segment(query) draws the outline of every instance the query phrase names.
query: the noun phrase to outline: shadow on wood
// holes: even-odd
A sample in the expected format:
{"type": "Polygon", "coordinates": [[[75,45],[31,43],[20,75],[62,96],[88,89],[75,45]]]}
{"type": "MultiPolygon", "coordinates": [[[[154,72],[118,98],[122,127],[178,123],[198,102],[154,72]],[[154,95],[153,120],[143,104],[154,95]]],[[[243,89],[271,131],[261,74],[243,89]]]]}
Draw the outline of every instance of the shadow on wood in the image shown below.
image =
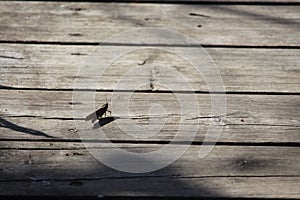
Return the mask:
{"type": "Polygon", "coordinates": [[[114,121],[117,119],[121,118],[119,117],[111,117],[113,116],[109,117],[100,118],[98,122],[94,124],[93,129],[96,129],[101,127],[114,121]]]}
{"type": "Polygon", "coordinates": [[[49,138],[55,138],[55,137],[48,135],[47,134],[40,131],[24,127],[18,125],[8,121],[0,117],[0,126],[6,128],[16,131],[24,133],[33,135],[46,137],[49,138]]]}
{"type": "MultiPolygon", "coordinates": [[[[223,195],[208,186],[214,187],[213,183],[204,185],[201,180],[192,182],[191,179],[181,174],[183,169],[171,165],[162,169],[153,172],[145,173],[127,173],[118,171],[108,167],[92,157],[86,150],[80,150],[80,153],[74,154],[73,150],[57,153],[57,151],[30,151],[31,158],[35,158],[31,163],[19,162],[17,168],[28,169],[28,171],[9,171],[3,166],[4,170],[0,170],[0,194],[6,194],[6,197],[14,197],[10,195],[26,195],[26,197],[37,196],[47,196],[55,194],[57,200],[62,197],[85,199],[96,199],[96,197],[102,197],[109,199],[115,197],[121,197],[125,199],[135,199],[154,198],[163,199],[169,197],[183,197],[187,198],[196,197],[219,197],[223,195]],[[47,161],[42,165],[35,160],[42,160],[41,158],[46,156],[53,158],[47,161]],[[55,164],[55,157],[61,159],[58,165],[55,164]],[[21,186],[23,190],[18,190],[21,186]]],[[[115,162],[122,164],[123,160],[129,164],[130,161],[120,155],[112,153],[109,158],[115,162]]],[[[148,166],[156,165],[159,160],[152,160],[146,157],[139,157],[138,162],[143,163],[148,166]]],[[[137,163],[130,163],[134,165],[137,163]]]]}

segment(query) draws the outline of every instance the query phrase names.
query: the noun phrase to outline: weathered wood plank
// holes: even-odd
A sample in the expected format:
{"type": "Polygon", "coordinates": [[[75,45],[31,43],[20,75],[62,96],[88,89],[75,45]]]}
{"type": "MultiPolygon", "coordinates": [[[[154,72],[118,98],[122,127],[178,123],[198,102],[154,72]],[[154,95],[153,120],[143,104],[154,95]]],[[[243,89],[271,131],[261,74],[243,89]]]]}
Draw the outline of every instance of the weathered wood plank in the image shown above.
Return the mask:
{"type": "MultiPolygon", "coordinates": [[[[214,197],[218,196],[235,197],[280,197],[299,198],[300,194],[299,187],[299,148],[273,147],[237,147],[215,146],[211,153],[203,159],[198,159],[197,154],[200,146],[191,146],[187,152],[178,160],[170,166],[158,171],[145,174],[131,174],[119,172],[106,167],[96,160],[85,150],[18,150],[0,151],[0,158],[1,166],[0,195],[63,195],[96,196],[100,194],[107,196],[203,196],[214,197]]],[[[124,145],[128,149],[133,148],[138,151],[158,146],[156,145],[124,145]]]]}
{"type": "MultiPolygon", "coordinates": [[[[210,176],[214,177],[229,176],[292,176],[296,177],[299,176],[299,148],[291,147],[272,147],[264,146],[260,147],[238,146],[214,146],[213,150],[204,158],[200,159],[198,156],[200,149],[200,145],[193,145],[175,162],[166,168],[158,171],[144,174],[128,174],[114,170],[106,166],[92,156],[88,150],[78,148],[79,144],[73,143],[68,144],[64,143],[56,143],[54,146],[47,142],[26,142],[23,144],[16,144],[15,147],[20,146],[28,146],[28,150],[16,150],[12,149],[8,150],[1,150],[1,177],[0,182],[18,180],[37,180],[44,179],[49,180],[88,179],[109,179],[115,177],[136,177],[165,175],[170,177],[174,176],[183,177],[187,176],[202,177],[210,176]],[[64,147],[69,145],[69,150],[63,150],[57,149],[57,146],[64,147]],[[38,150],[42,144],[44,144],[44,150],[38,150]]],[[[117,146],[125,150],[139,153],[159,149],[164,145],[152,144],[118,144],[117,146]]],[[[112,156],[112,159],[119,159],[113,153],[107,152],[108,156],[112,156]]],[[[100,150],[109,147],[103,147],[99,148],[100,144],[92,144],[100,150]]],[[[145,158],[144,163],[151,162],[145,158]]],[[[5,142],[1,142],[1,147],[5,142]]]]}
{"type": "MultiPolygon", "coordinates": [[[[164,142],[171,141],[178,127],[178,118],[184,118],[183,126],[192,127],[200,124],[195,141],[202,142],[209,123],[225,127],[219,142],[230,142],[231,146],[218,145],[203,159],[197,158],[201,146],[194,143],[183,156],[169,167],[147,174],[127,174],[110,169],[93,158],[80,141],[78,135],[82,130],[77,130],[74,123],[83,121],[85,116],[94,110],[93,99],[77,102],[72,101],[72,91],[60,91],[60,89],[71,89],[81,63],[94,46],[2,44],[0,50],[0,145],[0,196],[11,195],[35,196],[40,195],[88,196],[97,197],[118,196],[137,197],[246,197],[275,198],[300,198],[300,156],[300,148],[285,145],[300,142],[300,128],[299,95],[227,95],[227,114],[219,113],[215,116],[211,116],[209,94],[197,94],[200,116],[183,116],[173,94],[159,93],[137,93],[133,95],[131,114],[127,115],[122,111],[113,112],[116,120],[101,127],[111,140],[118,140],[117,147],[135,152],[148,152],[162,147],[164,142]],[[157,124],[161,125],[166,120],[165,126],[158,135],[148,138],[136,138],[127,135],[117,127],[117,121],[122,121],[129,126],[133,123],[140,125],[149,124],[149,106],[152,103],[162,104],[167,112],[157,124]],[[80,115],[73,121],[73,113],[72,106],[79,109],[80,115]],[[263,142],[273,142],[272,146],[263,146],[263,142]],[[58,91],[31,90],[36,89],[54,89],[58,91]],[[26,88],[30,90],[18,90],[14,87],[26,88]],[[12,87],[11,90],[4,90],[5,86],[12,87]]],[[[207,45],[264,46],[300,46],[299,34],[300,6],[268,6],[212,5],[107,4],[50,2],[0,2],[0,41],[10,43],[14,41],[53,42],[98,42],[114,33],[135,28],[152,26],[172,28],[180,31],[207,45]]],[[[299,49],[259,49],[207,48],[208,52],[219,66],[227,91],[240,93],[247,92],[299,93],[299,49]]],[[[147,90],[165,90],[158,85],[160,80],[173,81],[162,67],[170,65],[183,74],[193,86],[193,91],[207,91],[206,86],[185,61],[162,52],[158,54],[140,51],[126,55],[117,60],[104,75],[96,86],[82,85],[84,89],[88,88],[106,90],[114,90],[116,81],[129,69],[142,63],[150,68],[145,75],[131,78],[145,81],[147,90]],[[154,80],[148,75],[154,71],[157,75],[154,80]]],[[[111,98],[112,93],[98,92],[96,96],[96,105],[100,105],[111,98]]],[[[89,143],[89,147],[102,151],[99,140],[89,143]]],[[[124,90],[136,89],[129,82],[124,90]]],[[[112,48],[107,48],[107,55],[113,52],[112,48]]],[[[94,125],[87,121],[89,130],[94,125]]],[[[116,160],[119,156],[111,155],[111,159],[116,160]]],[[[119,101],[125,101],[121,94],[119,101]]],[[[179,94],[188,97],[192,94],[179,94]]]]}
{"type": "Polygon", "coordinates": [[[188,178],[159,178],[140,178],[116,179],[68,181],[41,181],[35,182],[21,181],[0,183],[2,194],[10,196],[18,195],[31,196],[44,195],[53,197],[56,196],[68,196],[100,198],[105,197],[123,197],[122,199],[129,197],[137,198],[142,197],[196,197],[221,197],[225,198],[236,197],[263,198],[288,198],[299,199],[299,177],[235,177],[205,178],[193,178],[193,185],[188,181],[192,180],[188,178]]]}
{"type": "MultiPolygon", "coordinates": [[[[146,139],[155,141],[164,140],[168,141],[172,139],[177,132],[180,124],[179,119],[184,119],[182,126],[189,127],[196,127],[199,125],[195,141],[202,141],[204,137],[209,124],[219,125],[223,126],[223,132],[219,141],[224,142],[273,142],[277,143],[286,142],[300,142],[299,128],[300,128],[299,116],[300,114],[298,105],[300,96],[262,95],[227,95],[227,114],[221,113],[217,116],[211,116],[210,97],[206,94],[196,94],[199,101],[200,119],[192,119],[196,116],[181,116],[176,97],[172,94],[156,93],[144,94],[146,93],[135,93],[129,105],[136,105],[130,108],[131,116],[127,116],[121,109],[111,115],[117,117],[116,121],[107,124],[101,127],[109,137],[114,140],[139,140],[131,136],[127,135],[121,130],[115,122],[122,122],[122,124],[137,124],[143,126],[150,122],[151,117],[147,117],[149,109],[151,104],[156,103],[162,105],[166,111],[165,115],[162,115],[161,121],[158,121],[156,125],[165,125],[157,135],[146,139]]],[[[1,90],[0,97],[1,121],[0,134],[1,138],[12,139],[46,138],[42,133],[52,136],[64,139],[71,139],[78,138],[78,134],[80,130],[76,130],[75,121],[72,121],[74,114],[72,107],[72,103],[75,110],[79,109],[80,116],[76,115],[78,122],[82,122],[87,115],[93,111],[93,107],[89,111],[90,105],[93,105],[93,98],[82,102],[72,102],[72,92],[60,91],[29,91],[1,90]],[[26,130],[26,128],[38,131],[38,132],[26,130]],[[76,104],[81,106],[76,108],[76,104]]],[[[96,105],[100,105],[106,102],[105,98],[110,99],[111,93],[96,93],[96,105]]],[[[86,129],[92,129],[94,124],[86,121],[86,129]]],[[[119,101],[125,101],[124,97],[120,96],[119,101]]],[[[109,109],[114,111],[109,103],[109,109]]],[[[140,130],[146,134],[147,130],[140,130]]],[[[89,94],[83,92],[83,96],[89,94]]],[[[96,139],[91,136],[90,139],[96,139]]]]}
{"type": "MultiPolygon", "coordinates": [[[[0,121],[3,123],[4,120],[12,124],[11,126],[17,125],[23,128],[15,130],[12,128],[5,127],[0,127],[0,134],[1,140],[24,140],[31,139],[38,142],[39,139],[48,139],[52,141],[59,140],[69,140],[80,139],[78,129],[76,129],[75,122],[71,120],[48,119],[44,119],[32,117],[24,117],[20,118],[10,117],[1,117],[0,121]]],[[[300,139],[299,132],[300,126],[294,125],[259,124],[250,124],[239,122],[237,120],[234,116],[228,116],[227,121],[235,121],[237,122],[225,126],[219,139],[217,140],[220,142],[247,143],[251,144],[271,142],[276,144],[285,143],[299,143],[300,139]]],[[[102,129],[111,140],[124,141],[141,141],[166,142],[172,140],[174,135],[177,133],[178,127],[176,124],[169,124],[155,136],[148,138],[136,138],[129,135],[119,129],[116,124],[112,123],[102,126],[102,129]]],[[[200,142],[204,139],[208,125],[208,120],[200,120],[201,125],[199,125],[197,133],[193,141],[196,142],[200,142]]],[[[128,120],[128,124],[133,123],[144,125],[137,120],[128,120]]],[[[87,135],[85,138],[93,140],[95,137],[87,135]]],[[[196,126],[196,124],[185,124],[182,126],[196,126]]],[[[142,130],[140,133],[146,132],[142,130]]]]}
{"type": "MultiPolygon", "coordinates": [[[[205,3],[215,4],[222,3],[228,3],[245,4],[249,3],[250,4],[271,4],[272,6],[272,3],[276,4],[281,3],[279,4],[284,4],[291,5],[296,4],[300,2],[299,0],[137,0],[133,1],[127,0],[116,0],[112,2],[118,2],[123,3],[121,2],[138,3],[150,2],[153,3],[200,3],[198,4],[205,3]]],[[[99,0],[96,1],[99,2],[108,2],[104,0],[99,1],[99,0]]]]}
{"type": "MultiPolygon", "coordinates": [[[[150,86],[150,72],[156,70],[156,75],[155,80],[152,80],[152,86],[157,90],[167,90],[157,83],[165,83],[175,85],[178,90],[190,90],[190,88],[185,87],[181,80],[174,81],[173,77],[166,73],[165,68],[169,67],[182,75],[192,87],[196,91],[208,91],[207,86],[200,74],[189,63],[178,56],[173,54],[157,50],[137,50],[127,54],[118,59],[106,69],[105,73],[98,79],[100,83],[90,85],[86,78],[77,74],[81,66],[84,70],[84,62],[89,62],[89,58],[88,54],[93,50],[94,46],[76,46],[44,45],[2,44],[0,48],[0,85],[12,87],[29,88],[68,89],[73,89],[75,79],[84,83],[86,80],[87,84],[82,84],[80,89],[92,88],[95,89],[111,90],[116,89],[116,84],[127,72],[135,67],[139,67],[139,62],[148,61],[142,66],[147,68],[143,74],[137,74],[130,79],[148,83],[143,88],[135,88],[128,80],[126,88],[121,88],[128,90],[132,89],[139,90],[143,89],[152,90],[150,86]]],[[[300,64],[300,49],[250,49],[218,48],[205,48],[218,68],[222,77],[226,91],[243,92],[299,92],[300,84],[299,80],[300,72],[299,68],[300,64]]],[[[122,47],[113,46],[113,47],[106,46],[103,51],[103,57],[104,59],[122,47]]],[[[90,74],[91,78],[95,77],[95,74],[90,74]]],[[[94,69],[98,69],[97,65],[94,69]]]]}
{"type": "MultiPolygon", "coordinates": [[[[213,3],[235,3],[239,4],[248,3],[258,4],[263,3],[268,3],[272,4],[273,3],[292,4],[299,3],[300,1],[298,0],[135,0],[134,2],[137,3],[149,2],[162,3],[177,3],[175,2],[182,3],[213,3]]],[[[133,1],[127,0],[116,0],[113,2],[128,2],[132,3],[133,1]]],[[[104,0],[103,0],[100,2],[108,2],[104,0]]]]}
{"type": "Polygon", "coordinates": [[[161,27],[174,29],[183,33],[193,38],[201,44],[212,45],[239,45],[262,46],[299,46],[300,40],[298,36],[299,28],[299,20],[300,6],[251,6],[229,5],[195,5],[157,4],[128,4],[112,3],[108,4],[52,2],[0,2],[0,25],[0,40],[5,41],[32,41],[67,42],[99,42],[116,33],[126,30],[131,30],[138,27],[161,27]],[[285,37],[287,33],[290,37],[285,37]]]}

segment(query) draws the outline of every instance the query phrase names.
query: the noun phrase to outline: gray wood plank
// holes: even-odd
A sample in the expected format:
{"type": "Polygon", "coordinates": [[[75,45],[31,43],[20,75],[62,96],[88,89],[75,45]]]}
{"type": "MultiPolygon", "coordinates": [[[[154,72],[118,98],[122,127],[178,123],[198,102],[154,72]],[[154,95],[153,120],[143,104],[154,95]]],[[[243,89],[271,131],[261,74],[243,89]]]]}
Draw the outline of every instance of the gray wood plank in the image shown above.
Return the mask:
{"type": "MultiPolygon", "coordinates": [[[[116,114],[111,107],[111,102],[109,101],[109,109],[113,111],[112,116],[116,116],[116,121],[111,122],[101,127],[109,137],[114,140],[139,140],[127,134],[119,128],[116,122],[129,125],[136,124],[143,126],[150,122],[149,113],[149,105],[156,103],[162,105],[166,111],[166,114],[161,116],[161,121],[158,121],[156,125],[165,125],[157,135],[149,138],[145,138],[144,141],[150,141],[171,140],[177,132],[179,125],[189,128],[198,127],[195,141],[203,141],[207,129],[210,124],[224,127],[219,142],[247,142],[251,143],[268,142],[282,143],[283,142],[300,142],[299,127],[300,129],[299,114],[299,100],[300,96],[267,95],[227,95],[227,114],[219,113],[219,117],[211,115],[210,97],[206,94],[196,94],[199,101],[200,119],[194,119],[195,116],[183,116],[180,112],[177,100],[173,94],[153,93],[135,93],[129,104],[137,106],[130,107],[132,114],[129,116],[119,109],[116,114]],[[184,119],[183,123],[180,123],[179,119],[184,119]]],[[[1,90],[0,97],[1,121],[0,134],[1,138],[12,139],[39,139],[43,138],[47,139],[46,135],[66,139],[71,139],[78,138],[77,134],[85,130],[93,129],[95,125],[99,128],[97,123],[85,122],[82,130],[76,130],[76,122],[82,123],[87,115],[106,102],[105,98],[109,99],[113,93],[96,93],[95,108],[93,106],[93,99],[88,99],[81,102],[72,102],[72,92],[60,91],[35,91],[1,90]],[[73,110],[79,110],[79,114],[74,114],[73,110]],[[26,130],[26,128],[34,130],[41,132],[37,132],[26,130]],[[79,119],[73,121],[74,116],[79,119]]],[[[125,97],[121,95],[118,101],[123,102],[125,97]]],[[[141,129],[141,133],[147,133],[147,129],[141,129]]],[[[93,136],[87,137],[89,139],[95,139],[93,136]]],[[[88,95],[86,92],[81,95],[88,95]]],[[[183,94],[188,97],[190,94],[183,94]]]]}
{"type": "MultiPolygon", "coordinates": [[[[177,3],[175,2],[182,3],[212,3],[210,4],[217,3],[231,3],[242,4],[246,3],[261,4],[270,4],[274,3],[274,4],[278,3],[287,4],[292,4],[299,3],[299,0],[159,0],[137,0],[133,2],[140,3],[146,2],[169,3],[177,3]]],[[[113,2],[131,2],[133,1],[125,0],[118,0],[116,1],[113,2]]],[[[102,2],[107,2],[103,0],[102,2]]]]}
{"type": "MultiPolygon", "coordinates": [[[[85,150],[52,150],[49,144],[43,143],[46,147],[50,147],[48,150],[1,150],[0,160],[1,164],[0,195],[39,195],[96,196],[100,194],[107,196],[156,196],[181,197],[185,196],[236,197],[299,198],[299,155],[299,148],[279,147],[241,147],[215,146],[211,153],[203,159],[198,159],[197,154],[200,146],[192,146],[181,158],[171,165],[158,171],[145,174],[131,174],[115,171],[105,166],[96,160],[85,150]]],[[[138,152],[159,147],[155,145],[133,145],[123,144],[124,148],[138,152]]],[[[38,143],[26,144],[33,147],[38,143]]]]}
{"type": "MultiPolygon", "coordinates": [[[[153,3],[192,3],[215,3],[225,3],[248,4],[246,3],[253,4],[272,4],[272,3],[276,4],[277,3],[290,5],[289,4],[296,4],[300,2],[299,0],[138,0],[134,1],[126,0],[116,0],[113,2],[128,2],[133,3],[131,2],[138,3],[150,2],[153,3]]],[[[104,0],[100,0],[102,1],[97,1],[100,2],[108,2],[104,0]]]]}
{"type": "MultiPolygon", "coordinates": [[[[80,140],[79,131],[75,125],[75,121],[60,119],[45,119],[33,117],[1,117],[0,122],[7,122],[11,123],[11,126],[20,126],[20,129],[16,129],[5,127],[0,127],[0,140],[27,140],[29,139],[38,142],[40,139],[52,141],[59,140],[80,140]]],[[[271,124],[255,124],[238,122],[237,117],[227,117],[227,121],[236,121],[236,123],[232,123],[224,127],[219,139],[217,140],[220,142],[227,142],[251,144],[260,143],[268,143],[270,142],[275,144],[288,143],[300,143],[299,129],[300,129],[299,125],[280,125],[269,123],[271,124]]],[[[178,132],[178,128],[177,124],[169,124],[155,136],[148,138],[136,138],[129,135],[120,129],[116,124],[112,122],[102,127],[102,129],[111,140],[122,141],[138,141],[136,142],[144,141],[159,142],[163,141],[166,142],[172,140],[174,135],[178,132]]],[[[208,125],[208,120],[201,120],[195,137],[192,141],[196,142],[200,142],[204,139],[208,125]]],[[[133,123],[144,125],[137,120],[128,120],[128,124],[133,123]]],[[[85,139],[93,140],[95,137],[87,135],[85,139]]],[[[196,124],[185,124],[182,126],[196,126],[196,124]]],[[[93,128],[93,124],[90,124],[90,128],[93,128]]],[[[141,129],[140,133],[146,132],[141,129]]],[[[240,119],[248,119],[244,117],[240,119]]]]}
{"type": "Polygon", "coordinates": [[[0,40],[5,41],[37,41],[60,42],[99,42],[114,34],[127,30],[131,30],[138,27],[163,27],[177,30],[191,37],[202,44],[211,45],[239,45],[262,46],[299,46],[300,43],[298,35],[299,29],[299,20],[300,6],[256,6],[234,5],[195,5],[157,4],[134,4],[108,3],[110,4],[51,2],[0,2],[1,7],[0,12],[1,19],[0,24],[0,40]],[[289,37],[285,37],[288,33],[289,37]]]}
{"type": "MultiPolygon", "coordinates": [[[[100,82],[91,84],[85,76],[78,74],[79,69],[85,69],[85,63],[92,61],[88,54],[96,47],[90,46],[32,45],[15,44],[2,44],[0,48],[0,85],[4,86],[26,88],[69,89],[74,89],[74,79],[82,83],[79,89],[95,89],[110,90],[117,89],[116,83],[129,71],[137,67],[146,67],[142,74],[133,75],[131,79],[146,83],[143,88],[136,88],[131,82],[127,80],[126,88],[118,88],[129,90],[133,89],[138,90],[144,89],[149,90],[167,90],[158,83],[172,84],[178,90],[188,91],[192,89],[184,84],[182,84],[182,80],[176,80],[165,71],[167,67],[182,75],[192,87],[194,91],[208,91],[207,85],[202,77],[191,64],[179,56],[156,49],[149,50],[145,50],[138,49],[121,57],[113,62],[98,79],[93,71],[89,76],[100,82]],[[152,89],[150,86],[150,74],[154,69],[157,73],[154,81],[152,80],[152,89]],[[148,61],[142,66],[137,64],[145,60],[148,61]]],[[[228,48],[207,48],[205,49],[217,67],[223,80],[226,91],[241,92],[299,92],[299,76],[300,74],[299,65],[300,49],[250,49],[244,48],[240,49],[228,48]]],[[[108,56],[113,54],[122,47],[112,46],[114,47],[106,46],[103,50],[102,58],[104,59],[108,56]]],[[[97,64],[94,69],[103,69],[97,66],[97,64]]],[[[98,61],[101,62],[101,56],[98,61]]]]}
{"type": "MultiPolygon", "coordinates": [[[[278,3],[287,4],[292,4],[299,3],[300,1],[298,0],[136,0],[135,3],[151,2],[160,3],[177,3],[175,2],[182,3],[222,3],[234,3],[241,4],[246,3],[261,4],[261,3],[265,4],[270,3],[270,4],[274,3],[274,4],[278,3]]],[[[113,2],[131,2],[133,1],[125,0],[118,0],[116,1],[113,2]]],[[[102,2],[107,2],[103,0],[102,0],[102,2]]]]}
{"type": "MultiPolygon", "coordinates": [[[[59,142],[61,143],[41,142],[23,142],[15,145],[12,149],[6,150],[1,149],[1,177],[0,182],[18,180],[42,179],[55,180],[82,179],[90,179],[94,178],[99,179],[118,177],[136,177],[148,175],[159,175],[184,177],[189,176],[199,177],[242,176],[290,176],[299,177],[299,148],[292,147],[248,146],[228,146],[216,145],[206,157],[200,159],[198,155],[201,145],[191,145],[185,153],[175,162],[164,169],[149,173],[136,174],[134,173],[125,173],[111,169],[103,164],[91,155],[87,149],[78,148],[83,144],[59,142]],[[40,150],[42,145],[44,145],[43,150],[40,150]],[[67,146],[70,148],[62,149],[67,146]],[[17,149],[18,145],[21,148],[17,149]]],[[[118,147],[128,151],[139,153],[153,151],[161,148],[165,145],[157,144],[117,144],[118,147]]],[[[100,151],[110,147],[100,147],[100,144],[94,144],[89,147],[100,151]]],[[[118,159],[118,155],[105,151],[105,155],[113,157],[110,159],[118,159]]],[[[147,159],[147,154],[141,162],[150,163],[159,161],[147,159]]],[[[166,154],[165,159],[161,158],[161,162],[168,160],[166,154]]],[[[174,151],[181,151],[177,150],[175,145],[174,151]]],[[[5,142],[1,142],[1,147],[5,142]]]]}
{"type": "Polygon", "coordinates": [[[46,195],[54,197],[56,195],[61,196],[102,198],[103,197],[123,197],[122,200],[126,197],[180,197],[216,197],[231,198],[235,197],[262,198],[284,198],[299,199],[299,177],[222,177],[220,178],[193,178],[193,183],[188,182],[192,179],[186,178],[142,178],[116,179],[67,181],[41,181],[35,182],[21,181],[0,183],[2,194],[6,195],[22,195],[27,196],[46,195]]]}

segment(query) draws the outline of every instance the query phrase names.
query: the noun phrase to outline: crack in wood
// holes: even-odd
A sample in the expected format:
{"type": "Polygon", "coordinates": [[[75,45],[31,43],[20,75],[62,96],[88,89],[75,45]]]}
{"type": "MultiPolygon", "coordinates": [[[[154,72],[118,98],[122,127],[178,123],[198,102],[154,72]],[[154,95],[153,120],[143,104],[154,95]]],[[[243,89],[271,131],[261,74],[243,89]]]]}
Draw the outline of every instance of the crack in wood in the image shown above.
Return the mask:
{"type": "Polygon", "coordinates": [[[133,176],[122,176],[96,177],[74,177],[62,178],[58,177],[52,178],[37,178],[26,176],[29,178],[27,179],[25,178],[0,180],[1,183],[10,182],[25,182],[32,181],[36,182],[51,181],[59,182],[74,181],[87,181],[104,180],[108,180],[113,179],[117,180],[124,179],[129,179],[158,178],[179,179],[196,179],[217,178],[251,178],[249,177],[258,178],[266,178],[287,177],[296,177],[294,178],[300,177],[300,175],[283,175],[279,174],[269,175],[206,175],[200,176],[194,175],[188,176],[190,175],[182,175],[178,173],[178,174],[155,175],[140,175],[136,176],[132,175],[133,176]]]}
{"type": "MultiPolygon", "coordinates": [[[[0,141],[7,142],[42,142],[49,143],[49,142],[58,144],[59,143],[91,143],[89,144],[96,143],[114,143],[119,144],[138,145],[142,144],[149,145],[159,145],[168,144],[172,141],[168,140],[118,140],[84,139],[65,139],[60,138],[56,139],[0,139],[0,141]]],[[[216,142],[218,143],[208,141],[204,143],[201,141],[185,141],[173,141],[171,145],[190,145],[195,146],[206,145],[210,145],[214,144],[216,146],[244,146],[267,147],[287,147],[296,148],[300,147],[300,142],[256,142],[251,143],[247,142],[216,142]]],[[[52,147],[43,148],[33,147],[34,148],[28,147],[0,147],[0,150],[54,150],[52,151],[59,150],[85,150],[85,147],[70,147],[66,148],[60,147],[62,148],[52,147]]],[[[90,149],[101,149],[101,147],[90,147],[90,149]]]]}
{"type": "Polygon", "coordinates": [[[84,35],[80,33],[79,33],[70,33],[67,35],[75,37],[80,37],[84,35]]]}
{"type": "Polygon", "coordinates": [[[29,179],[24,178],[14,179],[7,180],[9,179],[4,180],[0,180],[0,182],[11,182],[20,181],[24,182],[31,181],[39,182],[48,181],[91,181],[98,180],[117,179],[115,180],[122,179],[130,179],[149,178],[174,178],[179,177],[182,175],[180,174],[172,173],[172,174],[152,175],[147,175],[143,174],[139,175],[121,176],[103,176],[83,177],[71,177],[63,178],[59,177],[49,178],[37,178],[30,176],[25,176],[29,179]]]}
{"type": "Polygon", "coordinates": [[[156,91],[157,90],[154,84],[155,80],[156,69],[155,71],[154,67],[151,71],[150,76],[150,83],[149,83],[151,91],[156,91]]]}
{"type": "Polygon", "coordinates": [[[77,56],[89,55],[87,54],[80,53],[76,52],[73,52],[75,53],[71,53],[71,55],[79,55],[77,56]]]}
{"type": "MultiPolygon", "coordinates": [[[[171,93],[186,94],[220,94],[241,95],[275,95],[292,96],[296,96],[300,95],[300,92],[277,92],[269,91],[271,92],[251,91],[214,91],[196,90],[192,91],[172,90],[155,90],[155,91],[148,89],[150,90],[144,90],[122,89],[93,89],[71,88],[53,88],[37,87],[33,88],[29,87],[15,87],[4,85],[0,85],[0,90],[13,90],[34,91],[57,91],[55,92],[64,91],[70,91],[91,92],[102,92],[106,93],[109,92],[122,92],[126,93],[128,92],[133,93],[131,92],[140,93],[158,93],[167,94],[171,93]]],[[[89,79],[89,77],[83,77],[69,76],[71,77],[66,76],[66,77],[71,78],[82,78],[89,79]]]]}
{"type": "Polygon", "coordinates": [[[88,10],[86,8],[76,7],[70,7],[69,10],[76,11],[88,10]]]}
{"type": "Polygon", "coordinates": [[[21,57],[9,56],[8,56],[0,55],[0,58],[13,59],[21,60],[25,58],[21,57]]]}
{"type": "Polygon", "coordinates": [[[210,16],[205,15],[197,13],[189,13],[190,16],[196,16],[201,17],[210,18],[210,16]]]}
{"type": "MultiPolygon", "coordinates": [[[[1,40],[0,38],[0,43],[7,44],[25,44],[46,45],[56,45],[77,46],[96,46],[100,45],[100,44],[99,42],[80,42],[76,41],[72,42],[60,41],[54,41],[28,40],[1,40]]],[[[248,45],[242,44],[244,45],[224,44],[218,44],[204,43],[200,45],[205,48],[233,48],[242,49],[246,48],[249,49],[300,49],[300,45],[248,45]]],[[[189,48],[199,47],[199,45],[193,45],[187,44],[189,45],[175,44],[145,44],[123,43],[107,43],[103,42],[101,45],[104,46],[141,46],[146,47],[148,46],[153,47],[157,46],[158,47],[191,47],[189,48]]]]}

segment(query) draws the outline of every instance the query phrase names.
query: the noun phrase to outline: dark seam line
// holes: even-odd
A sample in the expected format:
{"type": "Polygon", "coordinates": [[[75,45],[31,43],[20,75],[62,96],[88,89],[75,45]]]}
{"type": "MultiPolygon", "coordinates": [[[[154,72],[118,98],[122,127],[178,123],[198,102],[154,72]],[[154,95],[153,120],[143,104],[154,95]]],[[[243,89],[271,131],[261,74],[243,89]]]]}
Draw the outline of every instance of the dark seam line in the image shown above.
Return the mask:
{"type": "MultiPolygon", "coordinates": [[[[141,140],[95,140],[89,139],[91,140],[71,139],[39,139],[33,140],[35,139],[0,139],[0,141],[23,142],[60,142],[67,143],[65,142],[72,143],[105,143],[128,144],[163,144],[186,145],[194,145],[196,146],[201,145],[205,145],[228,146],[249,146],[272,147],[300,147],[300,142],[283,142],[279,143],[271,142],[259,142],[255,143],[241,142],[219,142],[213,143],[215,142],[189,141],[172,141],[162,140],[158,141],[152,140],[145,141],[141,140]]],[[[29,148],[19,147],[21,148],[15,147],[2,147],[4,148],[0,148],[0,150],[8,150],[12,149],[21,150],[76,150],[85,149],[85,147],[71,148],[29,148]]],[[[96,149],[102,147],[93,147],[96,149]]]]}
{"type": "MultiPolygon", "coordinates": [[[[247,2],[239,1],[231,2],[225,1],[223,2],[211,0],[207,0],[199,2],[197,1],[174,0],[161,0],[163,1],[155,0],[128,0],[114,0],[110,1],[100,0],[89,0],[83,2],[94,3],[136,3],[141,4],[145,3],[158,4],[200,4],[198,5],[204,4],[223,5],[271,5],[276,6],[285,5],[289,6],[300,5],[300,2],[282,2],[256,1],[247,2]]],[[[57,0],[56,0],[53,0],[53,2],[79,2],[77,1],[57,0]]],[[[34,1],[40,1],[38,0],[31,0],[34,1]]],[[[21,0],[16,0],[19,1],[23,1],[21,0]]]]}
{"type": "Polygon", "coordinates": [[[277,174],[271,175],[230,175],[202,176],[182,176],[179,174],[169,174],[165,175],[153,175],[127,176],[123,176],[103,177],[86,177],[66,178],[34,178],[22,179],[4,180],[0,180],[0,182],[13,182],[20,181],[25,182],[29,181],[33,182],[50,181],[62,181],[60,182],[69,181],[91,181],[100,180],[129,179],[153,178],[160,178],[181,179],[196,179],[217,178],[267,178],[288,177],[293,177],[297,178],[300,177],[299,175],[275,175],[277,174]]]}
{"type": "Polygon", "coordinates": [[[300,49],[300,46],[296,45],[279,45],[275,46],[259,45],[228,45],[208,44],[193,44],[189,45],[183,44],[154,44],[156,43],[150,44],[131,44],[123,43],[125,44],[119,43],[110,43],[90,42],[68,42],[48,41],[20,41],[18,40],[14,41],[10,41],[0,40],[0,43],[7,44],[12,44],[10,43],[17,44],[25,44],[46,45],[66,45],[87,46],[95,46],[99,45],[106,46],[130,46],[151,47],[195,47],[216,48],[237,48],[266,49],[300,49]]]}
{"type": "Polygon", "coordinates": [[[171,93],[188,94],[226,94],[247,95],[296,95],[300,95],[300,92],[264,92],[256,91],[258,92],[250,91],[224,91],[226,92],[220,91],[171,91],[165,90],[167,91],[147,90],[123,90],[103,89],[77,89],[67,88],[63,89],[63,88],[59,89],[49,88],[34,88],[20,87],[16,87],[6,86],[0,85],[0,90],[14,90],[35,91],[54,91],[58,92],[61,91],[88,92],[120,92],[128,93],[126,92],[145,93],[152,93],[150,94],[156,93],[161,94],[159,93],[173,94],[171,93]]]}

